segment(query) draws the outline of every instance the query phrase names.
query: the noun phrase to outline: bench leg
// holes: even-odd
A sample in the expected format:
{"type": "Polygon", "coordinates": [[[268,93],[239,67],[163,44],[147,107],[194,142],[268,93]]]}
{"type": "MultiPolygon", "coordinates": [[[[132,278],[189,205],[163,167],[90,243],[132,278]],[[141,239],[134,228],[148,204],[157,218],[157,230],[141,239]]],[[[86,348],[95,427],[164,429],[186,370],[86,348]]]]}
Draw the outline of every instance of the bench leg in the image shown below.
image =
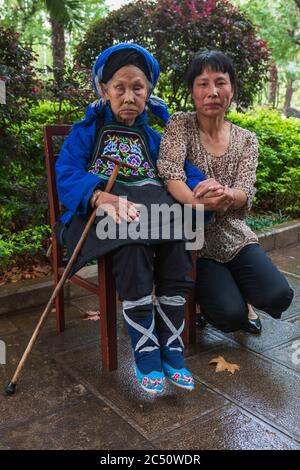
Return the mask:
{"type": "Polygon", "coordinates": [[[98,274],[99,290],[100,324],[101,346],[101,350],[102,364],[104,369],[110,371],[117,369],[117,316],[115,280],[112,274],[112,265],[110,256],[106,255],[98,259],[98,274]]]}
{"type": "MultiPolygon", "coordinates": [[[[185,307],[185,328],[183,334],[183,338],[185,345],[194,344],[196,343],[196,290],[194,287],[187,297],[185,307]]],[[[193,266],[192,270],[189,274],[191,278],[195,281],[196,279],[196,257],[193,253],[193,266]]]]}
{"type": "Polygon", "coordinates": [[[196,303],[195,288],[193,291],[188,295],[187,300],[185,306],[185,328],[183,334],[183,339],[186,346],[190,344],[196,344],[196,303]]]}
{"type": "MultiPolygon", "coordinates": [[[[54,302],[56,311],[56,327],[58,332],[64,331],[65,327],[64,303],[64,287],[62,287],[59,294],[56,298],[54,302]]],[[[62,247],[56,243],[55,239],[52,244],[53,260],[54,284],[55,288],[61,277],[58,271],[59,267],[62,266],[62,247]]]]}

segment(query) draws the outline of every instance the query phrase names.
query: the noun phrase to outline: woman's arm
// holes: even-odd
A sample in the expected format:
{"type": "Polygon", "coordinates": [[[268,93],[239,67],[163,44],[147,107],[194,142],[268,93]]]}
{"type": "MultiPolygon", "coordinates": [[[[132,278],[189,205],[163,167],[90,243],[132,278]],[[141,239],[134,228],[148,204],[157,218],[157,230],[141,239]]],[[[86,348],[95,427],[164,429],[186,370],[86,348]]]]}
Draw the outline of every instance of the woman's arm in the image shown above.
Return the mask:
{"type": "Polygon", "coordinates": [[[192,190],[186,185],[187,177],[184,168],[185,161],[187,157],[187,152],[188,140],[186,118],[184,113],[179,112],[174,114],[170,119],[166,127],[161,140],[158,160],[157,161],[157,166],[159,175],[165,183],[171,195],[182,204],[192,204],[194,208],[199,201],[194,196],[192,190]]]}
{"type": "Polygon", "coordinates": [[[228,186],[223,186],[218,183],[213,179],[209,179],[198,184],[193,191],[194,197],[203,198],[205,199],[210,198],[217,196],[226,195],[228,196],[228,200],[226,204],[227,205],[226,209],[230,208],[237,209],[245,205],[247,200],[247,196],[244,191],[236,189],[229,188],[228,186]]]}
{"type": "Polygon", "coordinates": [[[199,203],[198,198],[194,197],[193,193],[189,188],[185,182],[178,180],[169,180],[167,183],[167,188],[171,195],[179,202],[183,204],[192,204],[194,208],[197,203],[199,203]]]}
{"type": "Polygon", "coordinates": [[[183,181],[170,180],[167,184],[168,186],[168,190],[174,198],[183,204],[192,204],[193,208],[197,209],[201,209],[203,204],[205,212],[206,211],[223,212],[229,208],[232,202],[232,195],[227,191],[223,189],[218,189],[203,197],[195,197],[193,193],[187,186],[183,181]]]}
{"type": "Polygon", "coordinates": [[[252,201],[255,194],[256,171],[258,162],[258,142],[255,133],[249,133],[246,140],[242,155],[240,159],[236,177],[234,182],[231,187],[234,192],[234,196],[237,202],[234,206],[235,210],[244,207],[246,211],[250,210],[252,205],[252,201]]]}
{"type": "Polygon", "coordinates": [[[95,125],[77,128],[73,128],[64,142],[60,152],[59,157],[56,163],[56,182],[59,199],[66,208],[70,210],[73,214],[79,214],[86,215],[90,210],[90,206],[89,202],[94,190],[98,187],[102,187],[105,185],[101,181],[98,176],[87,171],[87,167],[93,147],[95,134],[95,125]]]}
{"type": "Polygon", "coordinates": [[[186,117],[183,113],[175,113],[168,123],[161,141],[158,161],[157,166],[160,177],[164,180],[167,185],[168,190],[174,198],[183,204],[192,204],[195,209],[198,204],[203,204],[205,209],[209,211],[223,211],[224,205],[228,204],[228,200],[231,200],[231,196],[227,194],[224,197],[222,186],[215,182],[217,186],[216,191],[207,198],[195,197],[192,191],[186,184],[187,178],[184,168],[184,164],[187,156],[188,141],[186,117]]]}
{"type": "Polygon", "coordinates": [[[170,119],[165,129],[160,143],[159,156],[157,162],[157,166],[160,178],[166,183],[170,180],[176,180],[186,182],[187,178],[184,169],[184,165],[187,155],[187,136],[186,119],[184,113],[175,113],[170,119]]]}
{"type": "Polygon", "coordinates": [[[230,204],[230,208],[235,210],[240,208],[244,206],[246,204],[247,200],[247,196],[245,192],[243,191],[242,190],[229,188],[229,192],[231,193],[233,200],[231,206],[230,204]]]}
{"type": "MultiPolygon", "coordinates": [[[[249,133],[246,139],[245,145],[239,163],[235,180],[229,189],[227,186],[225,193],[231,198],[231,204],[225,204],[224,209],[239,210],[237,209],[245,208],[246,212],[250,210],[252,204],[252,200],[255,193],[256,170],[258,159],[258,142],[254,133],[249,133]]],[[[195,187],[193,192],[195,197],[206,198],[212,195],[211,191],[215,186],[210,180],[206,180],[201,182],[195,187]]]]}

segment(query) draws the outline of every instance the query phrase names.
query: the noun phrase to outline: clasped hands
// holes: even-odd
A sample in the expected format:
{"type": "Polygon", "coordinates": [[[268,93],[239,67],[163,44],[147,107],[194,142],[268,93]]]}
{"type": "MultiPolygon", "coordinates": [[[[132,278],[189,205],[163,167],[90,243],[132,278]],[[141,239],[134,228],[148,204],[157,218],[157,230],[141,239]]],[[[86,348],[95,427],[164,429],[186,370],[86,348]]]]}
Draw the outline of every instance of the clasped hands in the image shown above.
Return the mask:
{"type": "Polygon", "coordinates": [[[234,190],[225,185],[224,186],[220,184],[213,178],[209,178],[201,182],[195,187],[193,191],[193,195],[196,200],[194,205],[200,204],[204,204],[206,209],[217,212],[226,212],[229,208],[233,206],[235,202],[235,197],[234,190]]]}

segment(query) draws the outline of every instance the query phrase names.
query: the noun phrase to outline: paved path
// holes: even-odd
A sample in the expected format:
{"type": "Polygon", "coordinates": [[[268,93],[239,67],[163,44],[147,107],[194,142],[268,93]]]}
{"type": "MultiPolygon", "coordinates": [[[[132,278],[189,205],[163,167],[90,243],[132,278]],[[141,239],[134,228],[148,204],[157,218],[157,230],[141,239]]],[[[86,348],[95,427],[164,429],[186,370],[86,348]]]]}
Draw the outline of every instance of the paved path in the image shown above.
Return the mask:
{"type": "MultiPolygon", "coordinates": [[[[81,319],[87,310],[99,310],[95,295],[76,299],[66,305],[67,330],[58,336],[54,328],[54,318],[50,318],[27,364],[15,396],[9,397],[0,394],[0,449],[237,449],[300,449],[300,245],[272,253],[272,258],[281,269],[291,274],[288,279],[295,292],[295,299],[281,321],[276,321],[262,313],[263,333],[259,338],[245,333],[223,334],[210,327],[197,331],[197,345],[187,349],[187,365],[194,373],[197,383],[196,390],[190,394],[168,385],[163,395],[156,399],[150,398],[140,391],[134,379],[132,358],[127,336],[120,314],[118,326],[119,370],[109,373],[102,371],[100,364],[98,322],[81,319]],[[214,367],[208,364],[211,359],[219,354],[229,361],[240,364],[241,370],[233,375],[214,372],[214,367]]],[[[0,316],[0,338],[5,341],[7,349],[7,366],[0,366],[0,386],[10,379],[42,309],[38,308],[0,316]]]]}

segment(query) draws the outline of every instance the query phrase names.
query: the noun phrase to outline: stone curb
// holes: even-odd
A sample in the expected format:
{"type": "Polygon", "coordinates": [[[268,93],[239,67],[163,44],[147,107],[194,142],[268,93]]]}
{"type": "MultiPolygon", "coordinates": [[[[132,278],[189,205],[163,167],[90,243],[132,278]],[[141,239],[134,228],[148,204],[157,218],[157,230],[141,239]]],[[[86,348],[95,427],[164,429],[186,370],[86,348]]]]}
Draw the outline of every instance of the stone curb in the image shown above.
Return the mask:
{"type": "Polygon", "coordinates": [[[295,220],[278,225],[270,230],[264,230],[257,232],[258,237],[260,243],[266,252],[296,244],[300,242],[300,219],[295,219],[295,220]]]}
{"type": "MultiPolygon", "coordinates": [[[[26,308],[31,308],[46,305],[53,291],[53,280],[52,276],[47,276],[41,281],[40,279],[26,280],[20,283],[12,284],[8,284],[0,288],[0,314],[4,314],[26,308]]],[[[257,232],[260,243],[266,252],[296,244],[300,242],[300,219],[296,219],[291,222],[286,222],[273,228],[274,229],[257,232]]],[[[68,300],[90,294],[89,292],[67,281],[64,288],[65,294],[65,299],[68,300]]],[[[89,266],[84,268],[80,272],[81,276],[97,283],[97,274],[96,272],[97,266],[89,266]]]]}

